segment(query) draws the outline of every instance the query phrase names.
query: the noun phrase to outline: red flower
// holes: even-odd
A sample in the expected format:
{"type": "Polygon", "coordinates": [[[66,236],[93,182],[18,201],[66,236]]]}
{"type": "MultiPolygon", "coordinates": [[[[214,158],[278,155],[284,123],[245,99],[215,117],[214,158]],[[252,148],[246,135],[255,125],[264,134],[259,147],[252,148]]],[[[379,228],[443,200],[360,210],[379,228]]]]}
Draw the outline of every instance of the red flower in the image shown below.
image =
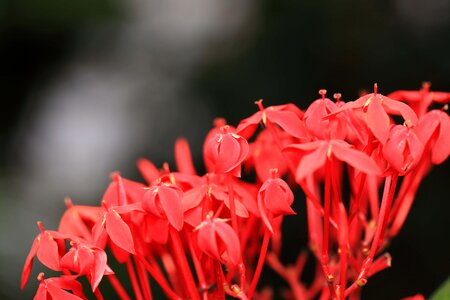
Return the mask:
{"type": "Polygon", "coordinates": [[[64,268],[74,272],[78,275],[86,275],[91,285],[94,292],[97,288],[104,275],[113,274],[112,270],[107,266],[107,256],[104,250],[98,247],[84,244],[80,242],[74,242],[72,247],[61,259],[60,263],[62,268],[64,268]]]}
{"type": "Polygon", "coordinates": [[[93,237],[94,240],[97,245],[102,245],[108,236],[115,245],[129,253],[135,254],[135,250],[133,238],[131,231],[127,223],[122,219],[121,214],[125,214],[134,211],[143,211],[141,203],[137,203],[129,205],[121,206],[107,207],[105,202],[102,202],[104,210],[103,216],[97,222],[92,229],[93,237]]]}
{"type": "Polygon", "coordinates": [[[44,273],[40,273],[37,279],[41,281],[40,282],[38,289],[35,295],[34,300],[46,300],[50,299],[67,300],[73,300],[86,299],[82,291],[82,286],[79,282],[75,280],[76,276],[63,276],[54,278],[50,278],[44,279],[44,273]],[[70,293],[66,290],[72,291],[73,294],[70,293]]]}
{"type": "Polygon", "coordinates": [[[346,134],[344,124],[339,115],[335,118],[325,118],[330,114],[338,110],[338,105],[326,97],[325,99],[326,90],[320,90],[319,92],[323,97],[314,101],[308,108],[305,113],[304,117],[304,121],[307,129],[309,133],[316,137],[320,139],[326,139],[335,138],[337,139],[344,138],[346,134]]]}
{"type": "Polygon", "coordinates": [[[419,120],[419,124],[413,129],[424,145],[429,144],[430,149],[431,147],[432,161],[435,164],[441,164],[450,154],[450,117],[445,112],[438,110],[432,110],[426,114],[419,120]]]}
{"type": "Polygon", "coordinates": [[[236,132],[246,138],[251,137],[257,128],[258,124],[261,123],[266,124],[267,120],[272,123],[276,124],[289,134],[292,136],[299,138],[304,137],[306,133],[304,126],[301,120],[303,116],[303,112],[294,105],[290,104],[275,106],[271,106],[263,109],[262,100],[255,102],[259,107],[260,111],[241,121],[236,130],[236,132]]]}
{"type": "Polygon", "coordinates": [[[377,94],[377,86],[375,83],[374,92],[361,97],[355,101],[346,103],[343,107],[334,113],[333,115],[347,109],[362,109],[363,112],[366,118],[366,122],[372,133],[381,143],[385,143],[389,136],[390,124],[391,124],[388,113],[393,114],[400,115],[404,118],[405,122],[409,126],[413,126],[417,124],[417,117],[414,111],[407,105],[399,101],[394,100],[380,94],[377,94]]]}
{"type": "MultiPolygon", "coordinates": [[[[288,170],[288,166],[282,152],[278,147],[274,147],[275,143],[276,143],[270,131],[266,129],[259,133],[254,143],[250,144],[250,159],[247,160],[245,167],[249,167],[253,166],[259,179],[263,182],[271,177],[270,170],[276,168],[279,172],[279,176],[282,177],[288,170]]],[[[279,138],[282,140],[282,144],[285,145],[293,143],[294,139],[286,133],[277,129],[279,138]]]]}
{"type": "Polygon", "coordinates": [[[419,117],[425,114],[428,108],[433,102],[438,103],[444,104],[450,102],[450,93],[446,92],[431,92],[430,89],[431,84],[428,82],[424,82],[421,90],[417,91],[402,90],[396,91],[388,95],[388,97],[401,101],[407,102],[411,107],[416,112],[419,117]]]}
{"type": "Polygon", "coordinates": [[[71,240],[72,236],[54,231],[45,230],[41,222],[38,222],[38,226],[41,232],[35,239],[33,243],[24,265],[22,274],[21,287],[24,288],[28,280],[32,268],[33,260],[36,255],[42,264],[51,269],[57,271],[61,270],[60,263],[60,258],[65,252],[65,240],[71,240]]]}
{"type": "Polygon", "coordinates": [[[405,126],[401,125],[396,125],[391,128],[389,137],[382,150],[383,156],[390,165],[402,175],[404,175],[415,167],[421,158],[423,151],[423,146],[419,139],[413,131],[405,126]]]}
{"type": "Polygon", "coordinates": [[[228,127],[224,126],[222,129],[222,133],[218,133],[213,137],[207,140],[205,146],[205,160],[210,161],[212,164],[213,173],[221,174],[227,173],[240,178],[241,170],[241,164],[245,159],[249,151],[249,147],[247,141],[242,137],[234,133],[228,132],[228,127]]]}
{"type": "Polygon", "coordinates": [[[151,213],[158,218],[167,219],[170,224],[179,232],[182,228],[184,223],[183,214],[184,213],[182,203],[183,193],[181,189],[175,185],[163,183],[158,185],[150,187],[148,191],[145,193],[142,205],[145,211],[151,213]]]}
{"type": "Polygon", "coordinates": [[[198,230],[197,239],[198,247],[205,253],[211,257],[223,262],[229,263],[234,266],[238,265],[242,260],[241,256],[240,243],[239,239],[232,227],[228,224],[226,219],[211,218],[211,213],[207,215],[206,220],[201,223],[195,230],[198,230]],[[226,253],[226,257],[224,257],[224,253],[226,253]]]}
{"type": "MultiPolygon", "coordinates": [[[[273,218],[283,215],[296,214],[290,206],[293,202],[294,198],[293,194],[286,182],[279,178],[272,178],[265,181],[261,187],[258,194],[258,206],[259,212],[264,223],[272,234],[274,233],[271,222],[273,218]]],[[[275,173],[277,171],[271,171],[275,173]]]]}
{"type": "Polygon", "coordinates": [[[332,156],[367,174],[381,175],[381,170],[371,158],[361,151],[354,149],[351,145],[344,141],[340,140],[331,140],[327,141],[316,141],[308,143],[291,145],[285,148],[284,151],[292,151],[309,152],[301,157],[296,173],[296,179],[298,182],[305,178],[307,175],[311,175],[317,170],[323,167],[328,159],[332,156]]]}

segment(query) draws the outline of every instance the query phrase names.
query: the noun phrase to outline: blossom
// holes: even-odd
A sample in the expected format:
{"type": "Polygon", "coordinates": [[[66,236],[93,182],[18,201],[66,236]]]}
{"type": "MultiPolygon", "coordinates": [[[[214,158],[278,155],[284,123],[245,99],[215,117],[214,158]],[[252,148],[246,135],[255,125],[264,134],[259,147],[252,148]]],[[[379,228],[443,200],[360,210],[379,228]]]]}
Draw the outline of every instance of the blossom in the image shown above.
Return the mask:
{"type": "Polygon", "coordinates": [[[424,145],[429,144],[431,151],[431,159],[434,164],[441,164],[450,154],[450,117],[444,112],[440,110],[432,110],[424,115],[419,121],[419,123],[414,131],[424,145]]]}
{"type": "Polygon", "coordinates": [[[383,156],[396,171],[401,175],[405,174],[418,164],[423,152],[423,146],[416,134],[410,129],[402,125],[396,125],[391,128],[389,137],[382,149],[383,156]]]}
{"type": "Polygon", "coordinates": [[[228,173],[239,178],[241,174],[241,164],[245,159],[249,151],[249,146],[247,140],[235,133],[228,132],[228,127],[224,126],[221,133],[218,133],[213,137],[209,139],[205,142],[205,159],[210,161],[213,166],[213,172],[220,174],[228,173]]]}
{"type": "Polygon", "coordinates": [[[290,104],[274,106],[263,108],[261,100],[254,102],[259,106],[260,110],[251,116],[241,121],[236,130],[236,133],[248,138],[254,133],[259,123],[266,124],[268,121],[277,125],[292,136],[299,138],[304,137],[306,134],[303,123],[300,121],[303,116],[303,112],[294,105],[290,104]]]}
{"type": "MultiPolygon", "coordinates": [[[[291,206],[294,200],[294,196],[291,190],[285,181],[279,178],[271,178],[267,179],[261,187],[258,194],[258,207],[260,215],[263,221],[269,231],[273,234],[274,232],[273,227],[272,229],[271,219],[277,217],[281,215],[297,214],[292,210],[291,206]]],[[[272,170],[273,174],[277,172],[276,170],[272,170]]]]}
{"type": "Polygon", "coordinates": [[[377,85],[375,84],[373,93],[365,95],[354,101],[348,102],[331,115],[334,115],[346,109],[361,109],[365,115],[367,124],[373,134],[380,142],[384,144],[388,138],[390,126],[391,123],[388,114],[392,114],[401,115],[404,119],[405,123],[411,126],[416,125],[418,120],[417,116],[413,110],[407,105],[399,101],[394,100],[381,94],[377,93],[377,85]]]}
{"type": "Polygon", "coordinates": [[[55,271],[61,270],[60,259],[65,250],[65,240],[70,240],[72,236],[55,231],[45,230],[41,222],[38,222],[38,226],[41,232],[35,239],[30,250],[25,262],[22,273],[21,288],[24,288],[28,280],[32,267],[34,257],[37,256],[40,262],[47,267],[55,271]]]}
{"type": "Polygon", "coordinates": [[[350,165],[356,169],[368,174],[381,175],[382,172],[376,164],[367,154],[355,149],[351,145],[344,141],[340,140],[331,140],[327,141],[315,141],[307,143],[290,145],[285,147],[284,151],[289,152],[308,152],[301,157],[295,176],[298,182],[304,179],[308,175],[312,175],[317,170],[321,168],[325,165],[327,159],[334,157],[341,161],[343,161],[350,165]]]}
{"type": "Polygon", "coordinates": [[[68,300],[86,299],[82,291],[82,284],[75,280],[76,276],[64,276],[44,279],[44,273],[39,273],[38,279],[40,282],[38,289],[35,295],[34,300],[45,300],[49,299],[68,300]],[[72,291],[73,294],[68,292],[67,290],[72,291]]]}
{"type": "Polygon", "coordinates": [[[228,223],[228,219],[212,218],[212,214],[208,214],[206,220],[201,223],[195,230],[197,231],[197,239],[198,247],[205,253],[211,257],[228,263],[234,266],[238,264],[241,260],[241,252],[239,239],[236,233],[228,223]],[[226,252],[226,257],[222,256],[226,252]]]}
{"type": "Polygon", "coordinates": [[[155,185],[149,188],[144,195],[143,204],[144,210],[151,213],[158,218],[167,218],[168,222],[179,232],[182,228],[184,223],[183,218],[183,210],[182,203],[183,193],[181,189],[175,185],[162,183],[164,184],[155,185]]]}
{"type": "Polygon", "coordinates": [[[104,250],[95,246],[85,244],[79,241],[77,242],[72,242],[72,248],[61,258],[60,263],[61,267],[74,272],[78,275],[86,275],[91,285],[94,292],[97,288],[104,275],[113,274],[112,270],[107,265],[107,256],[104,250]]]}

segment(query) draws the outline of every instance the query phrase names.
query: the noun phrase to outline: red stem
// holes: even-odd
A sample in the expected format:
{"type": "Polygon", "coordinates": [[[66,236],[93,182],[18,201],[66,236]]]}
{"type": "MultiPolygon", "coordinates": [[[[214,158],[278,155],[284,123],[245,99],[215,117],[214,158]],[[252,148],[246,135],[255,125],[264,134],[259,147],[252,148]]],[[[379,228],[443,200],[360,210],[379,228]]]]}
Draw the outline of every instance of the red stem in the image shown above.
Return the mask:
{"type": "Polygon", "coordinates": [[[119,296],[121,300],[131,300],[125,289],[117,278],[115,274],[110,275],[106,276],[113,288],[116,292],[118,296],[119,296]]]}
{"type": "Polygon", "coordinates": [[[196,251],[194,243],[192,241],[192,234],[188,239],[189,247],[194,266],[196,271],[200,286],[202,290],[202,297],[203,299],[207,299],[208,293],[207,284],[206,282],[204,273],[203,268],[197,256],[197,251],[196,251]]]}
{"type": "Polygon", "coordinates": [[[233,179],[231,174],[227,174],[227,179],[226,177],[228,188],[228,192],[230,207],[230,212],[231,216],[232,226],[235,232],[238,234],[238,228],[236,212],[234,194],[233,183],[232,181],[233,179]]]}
{"type": "Polygon", "coordinates": [[[95,295],[97,300],[102,300],[104,299],[101,293],[99,288],[97,287],[98,288],[94,291],[94,295],[95,295]]]}
{"type": "Polygon", "coordinates": [[[221,265],[219,261],[215,261],[215,266],[214,266],[216,278],[217,286],[217,299],[225,299],[224,284],[224,276],[223,271],[221,265]]]}
{"type": "Polygon", "coordinates": [[[256,289],[257,284],[259,280],[261,273],[265,260],[267,252],[270,239],[270,231],[266,228],[264,233],[263,242],[262,242],[260,254],[255,271],[251,282],[250,287],[247,293],[247,297],[251,299],[256,289]]]}
{"type": "Polygon", "coordinates": [[[322,255],[321,262],[324,274],[329,286],[330,294],[335,299],[335,291],[333,282],[334,278],[330,272],[328,268],[329,252],[328,253],[329,241],[329,222],[331,207],[331,162],[329,158],[328,158],[326,163],[324,195],[324,216],[322,250],[322,255]]]}
{"type": "Polygon", "coordinates": [[[186,257],[182,242],[180,238],[179,233],[176,229],[170,226],[170,234],[173,254],[179,266],[181,274],[184,280],[184,284],[185,284],[191,299],[200,300],[200,298],[197,290],[197,286],[195,282],[186,257]]]}
{"type": "Polygon", "coordinates": [[[130,280],[131,281],[134,292],[135,295],[137,300],[143,300],[142,292],[141,292],[137,278],[135,273],[134,268],[130,259],[129,257],[127,261],[126,260],[126,265],[130,280]]]}
{"type": "Polygon", "coordinates": [[[176,294],[169,286],[167,282],[164,277],[163,277],[156,271],[154,269],[145,259],[143,256],[137,256],[137,257],[143,265],[145,268],[160,286],[166,294],[168,298],[173,299],[181,299],[181,297],[176,294]]]}
{"type": "Polygon", "coordinates": [[[140,261],[139,262],[135,256],[134,259],[139,279],[140,280],[144,298],[146,300],[152,300],[152,295],[150,283],[144,267],[140,261]]]}

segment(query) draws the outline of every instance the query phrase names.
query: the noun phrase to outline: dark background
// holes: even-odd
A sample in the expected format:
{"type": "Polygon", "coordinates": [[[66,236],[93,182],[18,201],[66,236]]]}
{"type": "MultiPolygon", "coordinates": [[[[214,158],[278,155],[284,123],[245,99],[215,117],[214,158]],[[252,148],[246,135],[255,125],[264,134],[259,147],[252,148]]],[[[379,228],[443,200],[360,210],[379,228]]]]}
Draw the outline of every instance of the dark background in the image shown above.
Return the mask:
{"type": "MultiPolygon", "coordinates": [[[[63,210],[63,197],[70,194],[77,203],[90,204],[98,203],[111,171],[120,170],[125,177],[138,178],[133,162],[140,156],[150,157],[158,166],[165,161],[172,162],[172,144],[177,136],[186,136],[191,142],[196,161],[200,165],[201,142],[215,116],[225,116],[231,125],[255,111],[254,101],[263,97],[267,105],[293,102],[303,109],[318,96],[316,91],[325,87],[330,93],[341,92],[345,100],[354,100],[361,89],[370,89],[374,82],[378,83],[380,92],[385,94],[398,89],[419,89],[423,81],[431,81],[433,90],[450,91],[450,4],[445,0],[349,1],[235,1],[226,2],[197,0],[187,4],[181,1],[60,0],[50,1],[0,0],[0,238],[0,298],[5,299],[29,298],[34,291],[31,286],[21,295],[18,291],[20,272],[28,250],[36,233],[35,221],[40,220],[54,229],[63,210]]],[[[421,292],[427,296],[445,280],[449,272],[449,197],[446,190],[450,177],[450,165],[448,161],[434,169],[424,181],[404,228],[388,249],[393,257],[393,267],[371,278],[363,294],[363,299],[397,299],[421,292]]],[[[304,242],[307,229],[287,228],[291,243],[286,248],[295,249],[295,242],[304,242]]]]}

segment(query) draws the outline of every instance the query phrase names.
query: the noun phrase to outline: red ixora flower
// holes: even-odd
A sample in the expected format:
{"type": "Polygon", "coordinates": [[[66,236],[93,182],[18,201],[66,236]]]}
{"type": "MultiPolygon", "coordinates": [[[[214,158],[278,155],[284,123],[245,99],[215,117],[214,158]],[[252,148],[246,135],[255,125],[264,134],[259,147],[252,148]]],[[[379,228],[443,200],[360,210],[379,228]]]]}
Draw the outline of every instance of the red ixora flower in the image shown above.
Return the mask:
{"type": "Polygon", "coordinates": [[[389,136],[390,124],[391,124],[388,113],[391,114],[401,115],[408,126],[415,126],[418,120],[417,116],[413,110],[406,104],[377,93],[377,84],[374,84],[374,92],[370,94],[365,95],[354,101],[348,102],[342,106],[343,107],[330,115],[334,115],[346,109],[362,109],[363,112],[366,118],[367,125],[373,134],[381,143],[385,143],[389,136]]]}
{"type": "Polygon", "coordinates": [[[21,287],[23,289],[27,282],[32,268],[33,260],[36,255],[41,263],[47,267],[55,271],[61,271],[60,260],[61,256],[65,253],[65,240],[71,240],[72,236],[54,231],[45,230],[41,222],[38,222],[38,226],[41,232],[35,239],[33,243],[24,265],[22,274],[21,287]]]}
{"type": "Polygon", "coordinates": [[[275,178],[277,171],[276,169],[271,169],[273,178],[267,179],[261,187],[258,194],[258,208],[262,219],[268,230],[273,234],[274,232],[272,226],[272,219],[282,215],[296,214],[291,208],[294,198],[294,196],[291,190],[285,181],[279,178],[275,178]]]}
{"type": "Polygon", "coordinates": [[[323,167],[328,159],[334,157],[341,161],[345,162],[356,169],[368,174],[381,175],[382,172],[373,160],[366,154],[354,148],[349,144],[342,140],[330,140],[328,141],[317,141],[301,144],[295,144],[287,146],[283,151],[304,152],[309,152],[301,157],[295,176],[298,182],[304,179],[307,175],[311,175],[317,170],[323,167]]]}
{"type": "Polygon", "coordinates": [[[444,111],[438,110],[432,110],[427,113],[419,120],[419,124],[413,129],[424,145],[428,144],[431,149],[431,159],[434,164],[441,164],[450,154],[450,117],[444,111]]]}
{"type": "Polygon", "coordinates": [[[197,239],[198,247],[205,253],[211,257],[234,266],[238,265],[242,259],[239,239],[232,227],[227,223],[228,219],[212,218],[212,211],[206,216],[206,218],[200,225],[195,228],[197,232],[197,239]],[[226,258],[224,255],[225,252],[226,258]]]}
{"type": "Polygon", "coordinates": [[[413,131],[405,126],[401,125],[396,125],[391,128],[389,137],[382,149],[383,156],[390,165],[401,175],[405,174],[416,166],[421,158],[423,151],[423,146],[419,139],[413,131]]]}
{"type": "Polygon", "coordinates": [[[183,227],[184,221],[183,217],[184,213],[182,204],[183,192],[178,186],[166,183],[161,183],[161,184],[150,187],[146,192],[143,199],[143,206],[144,210],[159,218],[167,219],[170,224],[179,232],[183,227]]]}
{"type": "Polygon", "coordinates": [[[261,100],[255,102],[258,106],[260,110],[251,116],[241,121],[236,130],[237,133],[247,138],[253,135],[259,123],[266,125],[267,121],[276,124],[290,135],[299,138],[306,136],[306,132],[303,124],[301,120],[303,116],[303,112],[294,105],[290,104],[281,105],[264,108],[261,100]]]}
{"type": "Polygon", "coordinates": [[[78,275],[86,275],[91,285],[94,292],[97,288],[104,275],[110,275],[114,273],[107,265],[107,256],[104,250],[95,246],[87,245],[79,241],[77,242],[71,242],[72,248],[61,258],[60,263],[61,267],[76,273],[78,275]]]}
{"type": "Polygon", "coordinates": [[[229,127],[225,125],[226,126],[221,127],[221,133],[216,134],[205,142],[205,160],[210,161],[213,167],[213,172],[220,174],[230,174],[239,178],[241,174],[241,164],[247,157],[249,150],[249,146],[247,140],[235,133],[229,132],[229,127]]]}
{"type": "Polygon", "coordinates": [[[50,299],[67,300],[73,300],[86,299],[82,291],[82,284],[75,280],[77,276],[64,276],[44,279],[44,273],[40,273],[37,278],[40,282],[38,289],[35,295],[34,300],[46,300],[50,299]],[[73,292],[73,294],[69,293],[68,290],[73,292]]]}

